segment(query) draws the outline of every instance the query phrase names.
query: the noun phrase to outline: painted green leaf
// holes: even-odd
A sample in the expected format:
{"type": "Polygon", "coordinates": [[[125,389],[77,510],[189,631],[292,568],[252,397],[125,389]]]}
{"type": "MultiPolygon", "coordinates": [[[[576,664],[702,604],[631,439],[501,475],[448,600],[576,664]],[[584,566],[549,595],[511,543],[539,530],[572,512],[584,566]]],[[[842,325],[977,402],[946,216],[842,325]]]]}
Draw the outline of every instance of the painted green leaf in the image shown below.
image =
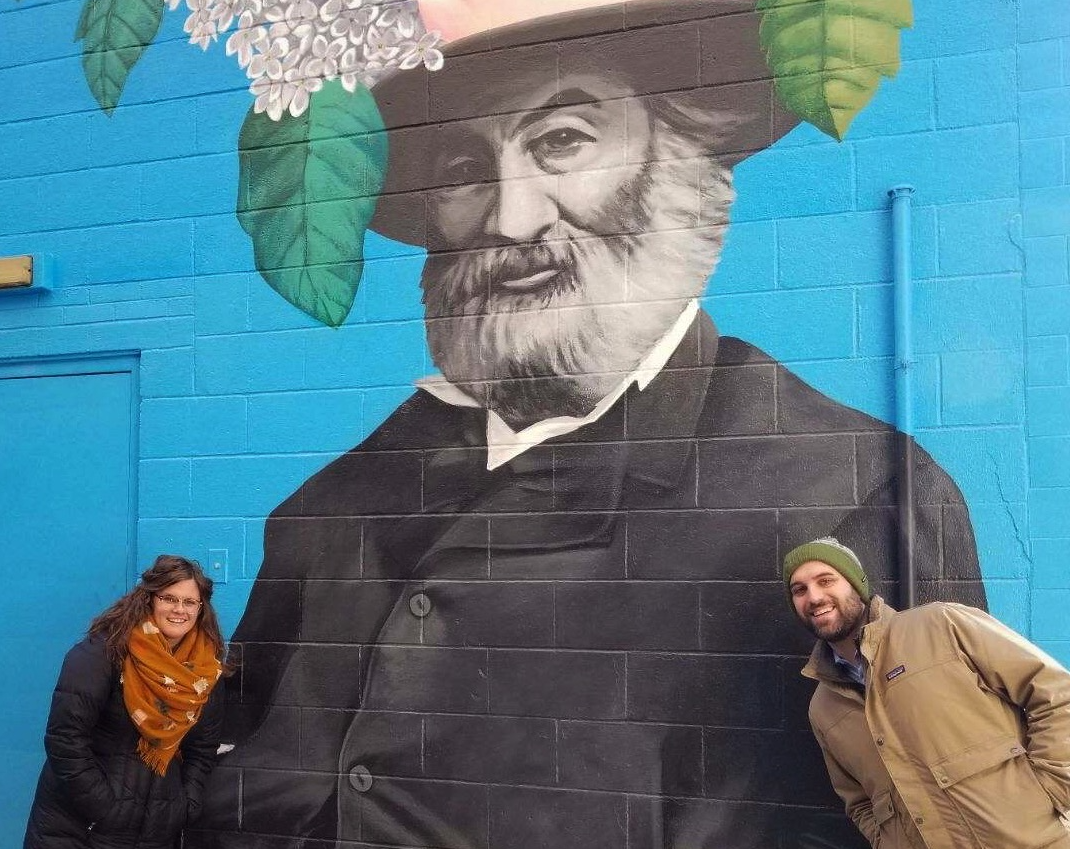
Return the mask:
{"type": "Polygon", "coordinates": [[[91,93],[105,112],[111,114],[118,104],[129,74],[159,30],[164,10],[164,0],[86,0],[77,25],[75,40],[83,40],[83,68],[91,93]]]}
{"type": "Polygon", "coordinates": [[[851,122],[872,98],[882,77],[895,77],[900,66],[899,31],[912,25],[911,0],[758,0],[756,7],[761,14],[760,39],[781,100],[798,116],[841,141],[851,122]]]}
{"type": "Polygon", "coordinates": [[[278,122],[249,110],[239,138],[240,177],[237,213],[242,226],[252,239],[256,266],[269,285],[296,307],[328,326],[339,326],[350,312],[363,270],[363,241],[383,183],[387,154],[386,131],[371,93],[363,87],[351,95],[335,80],[312,95],[309,108],[297,119],[286,113],[278,122]]]}

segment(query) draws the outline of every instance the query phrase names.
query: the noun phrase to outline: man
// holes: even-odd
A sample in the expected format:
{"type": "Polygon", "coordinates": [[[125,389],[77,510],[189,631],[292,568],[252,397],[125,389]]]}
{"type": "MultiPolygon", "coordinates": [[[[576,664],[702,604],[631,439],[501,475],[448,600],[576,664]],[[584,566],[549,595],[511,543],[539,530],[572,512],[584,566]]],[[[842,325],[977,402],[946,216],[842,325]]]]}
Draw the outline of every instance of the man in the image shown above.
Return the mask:
{"type": "MultiPolygon", "coordinates": [[[[782,591],[767,563],[800,539],[834,530],[889,567],[895,558],[895,434],[887,425],[822,396],[748,343],[720,336],[697,302],[718,259],[733,196],[731,164],[772,142],[792,125],[777,105],[747,4],[691,1],[601,5],[566,17],[550,14],[449,45],[441,72],[405,71],[374,89],[391,135],[391,170],[374,225],[382,233],[429,249],[422,280],[431,353],[439,370],[362,444],[315,475],[274,511],[265,528],[265,558],[234,642],[243,648],[243,670],[230,719],[236,747],[218,771],[211,839],[235,849],[363,844],[496,849],[507,847],[850,847],[859,837],[833,806],[816,747],[795,720],[802,708],[787,657],[805,649],[774,614],[782,591]],[[713,62],[700,79],[696,50],[713,62]]],[[[922,595],[983,598],[969,517],[954,482],[919,449],[914,491],[922,595]]]]}
{"type": "Polygon", "coordinates": [[[831,536],[800,545],[785,556],[783,572],[795,613],[818,640],[803,674],[819,682],[809,708],[810,723],[823,752],[832,783],[855,824],[874,847],[926,847],[930,849],[1030,849],[1070,847],[1070,834],[1059,817],[1070,808],[1070,674],[1051,658],[983,611],[954,603],[932,603],[898,613],[871,591],[870,583],[856,554],[831,536]]]}

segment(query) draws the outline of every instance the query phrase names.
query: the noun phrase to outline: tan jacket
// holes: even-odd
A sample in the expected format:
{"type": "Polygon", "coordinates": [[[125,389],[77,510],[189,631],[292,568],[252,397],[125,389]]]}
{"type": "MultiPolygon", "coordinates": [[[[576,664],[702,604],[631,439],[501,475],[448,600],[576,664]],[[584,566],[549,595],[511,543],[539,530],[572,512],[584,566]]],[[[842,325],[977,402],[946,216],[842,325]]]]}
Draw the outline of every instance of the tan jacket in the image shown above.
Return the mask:
{"type": "Polygon", "coordinates": [[[820,681],[810,705],[810,721],[825,758],[834,788],[844,801],[848,814],[874,847],[928,849],[1070,849],[1070,834],[1059,816],[1070,809],[1070,673],[1023,638],[981,610],[957,604],[935,603],[898,613],[875,596],[859,647],[867,665],[865,693],[835,666],[828,643],[819,642],[802,674],[820,681]]]}

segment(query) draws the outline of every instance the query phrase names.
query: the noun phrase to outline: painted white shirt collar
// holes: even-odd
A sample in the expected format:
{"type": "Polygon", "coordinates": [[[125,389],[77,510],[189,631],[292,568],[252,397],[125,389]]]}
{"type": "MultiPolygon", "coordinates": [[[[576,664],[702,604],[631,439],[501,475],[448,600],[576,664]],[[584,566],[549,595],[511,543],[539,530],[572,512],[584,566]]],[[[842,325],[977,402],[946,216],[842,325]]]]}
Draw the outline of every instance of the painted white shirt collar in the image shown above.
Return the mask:
{"type": "MultiPolygon", "coordinates": [[[[640,362],[635,370],[628,375],[584,417],[558,416],[545,419],[515,432],[494,410],[488,410],[486,440],[488,448],[487,469],[493,470],[547,440],[573,432],[598,420],[620,399],[634,382],[642,392],[663,368],[682,341],[698,312],[698,301],[693,299],[689,302],[673,325],[640,362]]],[[[477,401],[440,375],[432,375],[415,381],[417,387],[452,405],[473,408],[481,407],[477,401]]]]}

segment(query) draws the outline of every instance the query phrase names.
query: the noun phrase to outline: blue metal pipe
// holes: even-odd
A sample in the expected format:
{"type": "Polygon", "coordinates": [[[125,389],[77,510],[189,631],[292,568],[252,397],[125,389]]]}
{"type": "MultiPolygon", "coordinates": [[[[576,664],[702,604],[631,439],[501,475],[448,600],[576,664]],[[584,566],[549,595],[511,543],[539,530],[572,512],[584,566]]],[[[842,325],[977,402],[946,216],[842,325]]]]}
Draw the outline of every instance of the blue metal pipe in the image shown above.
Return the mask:
{"type": "Polygon", "coordinates": [[[892,207],[892,230],[895,352],[895,396],[898,451],[898,555],[899,603],[904,609],[917,604],[917,583],[914,550],[915,528],[914,497],[914,438],[913,383],[914,355],[913,349],[912,206],[914,187],[900,184],[889,191],[892,207]]]}
{"type": "Polygon", "coordinates": [[[915,189],[908,185],[899,185],[888,191],[892,201],[892,220],[895,350],[896,402],[896,425],[900,431],[912,436],[914,432],[913,409],[913,380],[912,263],[912,200],[915,189]]]}

